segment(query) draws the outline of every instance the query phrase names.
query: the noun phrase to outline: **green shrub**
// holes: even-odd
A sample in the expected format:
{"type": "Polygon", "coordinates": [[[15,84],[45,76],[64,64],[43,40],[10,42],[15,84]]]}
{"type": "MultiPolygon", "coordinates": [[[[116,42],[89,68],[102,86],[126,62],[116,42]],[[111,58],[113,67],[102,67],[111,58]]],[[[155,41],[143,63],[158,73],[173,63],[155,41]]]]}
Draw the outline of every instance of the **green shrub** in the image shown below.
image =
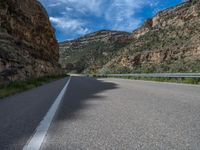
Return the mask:
{"type": "Polygon", "coordinates": [[[105,66],[98,72],[103,75],[110,74],[112,73],[110,69],[106,66],[105,66]]]}
{"type": "Polygon", "coordinates": [[[0,88],[0,98],[6,97],[14,94],[20,92],[40,86],[46,83],[48,83],[55,80],[65,77],[66,77],[66,75],[62,75],[60,76],[48,76],[37,78],[31,79],[24,81],[15,81],[10,83],[6,85],[2,85],[0,88]]]}

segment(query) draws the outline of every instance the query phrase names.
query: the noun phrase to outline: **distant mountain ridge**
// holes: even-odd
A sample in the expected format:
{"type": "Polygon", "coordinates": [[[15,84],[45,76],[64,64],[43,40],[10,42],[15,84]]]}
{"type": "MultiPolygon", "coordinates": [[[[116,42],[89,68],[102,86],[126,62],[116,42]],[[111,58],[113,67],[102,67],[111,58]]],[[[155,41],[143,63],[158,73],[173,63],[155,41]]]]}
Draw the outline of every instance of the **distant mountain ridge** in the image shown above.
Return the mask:
{"type": "Polygon", "coordinates": [[[155,72],[200,72],[200,0],[193,0],[193,1],[184,3],[179,5],[162,11],[158,13],[153,17],[145,21],[143,25],[132,33],[132,34],[120,32],[113,32],[116,34],[109,34],[113,31],[108,31],[102,35],[101,31],[93,33],[76,40],[60,44],[60,54],[61,56],[60,61],[63,67],[68,71],[75,70],[79,72],[92,73],[132,73],[136,72],[138,73],[142,72],[146,73],[155,72]],[[110,38],[99,38],[107,35],[110,38]],[[115,36],[119,34],[121,36],[115,36]]]}
{"type": "Polygon", "coordinates": [[[116,54],[119,49],[123,47],[129,43],[131,38],[130,39],[131,34],[127,32],[112,31],[106,30],[102,30],[89,34],[85,35],[85,36],[75,40],[69,41],[64,42],[60,43],[60,62],[65,69],[69,71],[74,70],[75,70],[80,73],[81,72],[92,72],[94,73],[109,61],[112,56],[116,54]]]}

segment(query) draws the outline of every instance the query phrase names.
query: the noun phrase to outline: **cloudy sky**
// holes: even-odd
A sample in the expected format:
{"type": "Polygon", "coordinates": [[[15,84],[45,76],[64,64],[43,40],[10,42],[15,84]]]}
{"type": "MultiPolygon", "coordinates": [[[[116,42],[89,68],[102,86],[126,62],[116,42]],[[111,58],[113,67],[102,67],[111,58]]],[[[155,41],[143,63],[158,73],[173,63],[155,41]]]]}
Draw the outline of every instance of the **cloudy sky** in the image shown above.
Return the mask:
{"type": "Polygon", "coordinates": [[[119,30],[131,32],[142,24],[144,20],[156,14],[160,10],[177,5],[184,0],[39,0],[44,6],[47,10],[49,14],[51,22],[56,30],[56,34],[58,41],[68,40],[77,38],[91,32],[104,29],[115,30],[119,30]]]}

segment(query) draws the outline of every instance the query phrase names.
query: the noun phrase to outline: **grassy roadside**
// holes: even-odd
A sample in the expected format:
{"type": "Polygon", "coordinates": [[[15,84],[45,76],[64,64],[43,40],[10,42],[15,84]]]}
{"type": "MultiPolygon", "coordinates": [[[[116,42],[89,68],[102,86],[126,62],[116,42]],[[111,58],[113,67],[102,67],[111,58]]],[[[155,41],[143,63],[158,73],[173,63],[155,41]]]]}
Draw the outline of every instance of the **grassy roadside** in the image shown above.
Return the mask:
{"type": "Polygon", "coordinates": [[[0,99],[1,99],[8,96],[21,92],[37,87],[45,84],[62,78],[68,76],[66,75],[62,75],[60,76],[48,76],[37,78],[27,80],[23,81],[15,81],[3,86],[0,86],[0,99]]]}
{"type": "Polygon", "coordinates": [[[200,84],[200,78],[169,78],[161,77],[157,78],[153,77],[133,77],[130,76],[126,77],[111,77],[114,78],[120,78],[124,79],[139,80],[153,81],[162,82],[168,82],[177,83],[192,84],[200,84]]]}

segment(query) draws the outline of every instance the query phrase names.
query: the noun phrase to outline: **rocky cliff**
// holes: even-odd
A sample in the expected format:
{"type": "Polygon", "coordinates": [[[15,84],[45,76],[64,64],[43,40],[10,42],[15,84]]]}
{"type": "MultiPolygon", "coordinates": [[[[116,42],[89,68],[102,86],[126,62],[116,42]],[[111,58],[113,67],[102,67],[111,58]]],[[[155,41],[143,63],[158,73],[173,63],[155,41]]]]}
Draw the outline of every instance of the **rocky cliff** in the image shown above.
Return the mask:
{"type": "Polygon", "coordinates": [[[12,80],[17,80],[26,79],[32,77],[37,77],[47,75],[54,75],[59,74],[62,72],[58,63],[59,55],[59,47],[54,35],[54,30],[51,25],[46,11],[38,1],[34,0],[0,0],[0,78],[1,82],[12,80]]]}
{"type": "Polygon", "coordinates": [[[160,12],[153,17],[145,21],[143,25],[131,34],[120,32],[119,33],[110,31],[108,33],[104,32],[97,32],[75,41],[72,41],[60,44],[61,56],[61,62],[65,68],[73,68],[73,65],[79,66],[83,66],[83,70],[90,67],[95,68],[95,72],[93,68],[86,71],[90,73],[129,73],[133,72],[138,73],[143,72],[147,73],[158,72],[200,72],[200,0],[192,0],[160,12]],[[116,34],[121,35],[116,38],[116,34]],[[77,57],[78,53],[81,57],[77,57]],[[113,41],[112,39],[119,39],[113,41]],[[104,38],[108,36],[110,38],[104,38]],[[80,60],[75,62],[74,60],[80,60]]]}
{"type": "Polygon", "coordinates": [[[187,2],[177,6],[160,12],[152,18],[145,21],[144,25],[138,29],[133,32],[132,36],[133,38],[131,43],[125,48],[123,48],[122,53],[110,61],[106,66],[108,70],[115,73],[130,72],[195,72],[200,72],[200,8],[200,0],[194,0],[191,2],[187,2]]]}
{"type": "Polygon", "coordinates": [[[126,32],[112,31],[107,30],[103,30],[93,33],[89,34],[76,40],[70,41],[68,41],[60,43],[60,64],[61,62],[63,68],[67,71],[75,71],[79,73],[83,72],[88,73],[95,73],[105,65],[120,49],[129,43],[131,38],[131,34],[126,32]]]}

